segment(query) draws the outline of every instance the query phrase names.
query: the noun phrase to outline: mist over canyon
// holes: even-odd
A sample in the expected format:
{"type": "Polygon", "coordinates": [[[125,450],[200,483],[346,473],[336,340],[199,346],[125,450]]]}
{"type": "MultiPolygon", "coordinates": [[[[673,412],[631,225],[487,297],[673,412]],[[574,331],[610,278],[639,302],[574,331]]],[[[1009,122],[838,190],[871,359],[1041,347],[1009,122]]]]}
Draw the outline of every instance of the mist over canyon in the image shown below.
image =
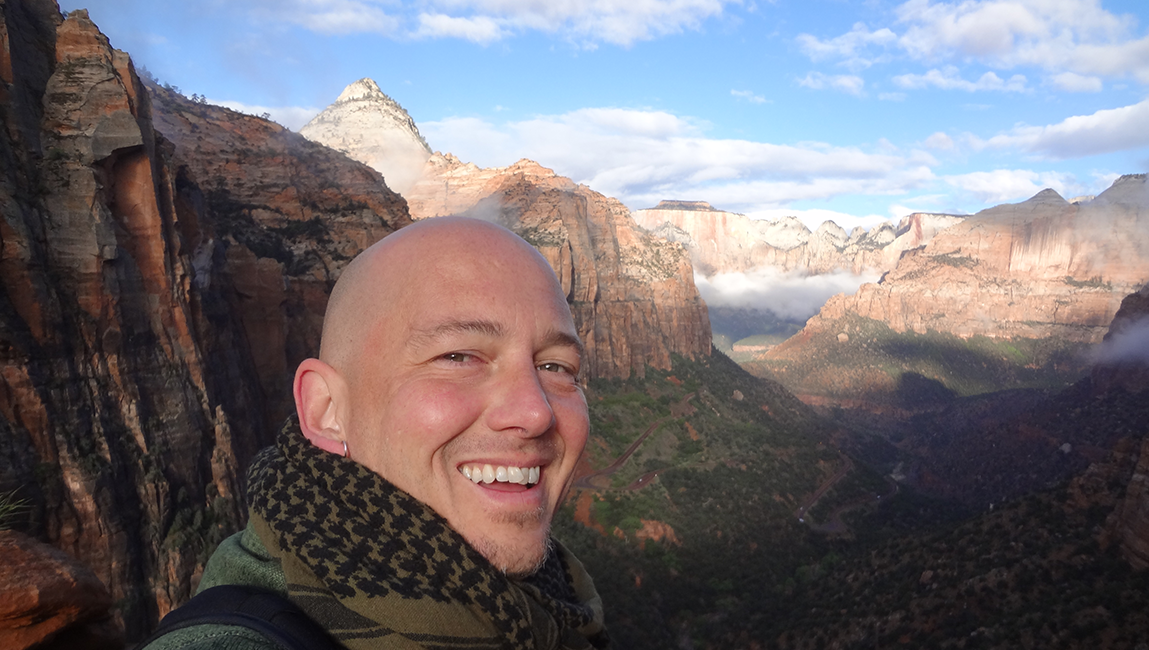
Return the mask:
{"type": "Polygon", "coordinates": [[[459,214],[503,223],[540,250],[557,274],[588,354],[583,378],[593,434],[556,532],[586,561],[599,586],[618,647],[973,647],[1114,647],[1149,634],[1149,412],[1149,180],[1128,174],[1092,200],[1068,201],[1051,191],[972,215],[912,214],[895,223],[847,232],[830,221],[812,231],[795,218],[761,222],[696,201],[670,200],[634,213],[622,203],[528,159],[484,169],[432,148],[406,111],[368,78],[355,81],[300,133],[140,78],[128,54],[114,49],[84,11],[62,16],[52,0],[0,3],[0,156],[0,491],[26,502],[0,544],[51,561],[58,591],[82,595],[62,605],[43,598],[47,561],[20,561],[0,572],[1,645],[23,648],[78,637],[111,648],[140,637],[193,593],[210,551],[245,521],[244,467],[291,410],[290,377],[299,360],[315,354],[328,292],[356,253],[416,220],[459,214]]]}

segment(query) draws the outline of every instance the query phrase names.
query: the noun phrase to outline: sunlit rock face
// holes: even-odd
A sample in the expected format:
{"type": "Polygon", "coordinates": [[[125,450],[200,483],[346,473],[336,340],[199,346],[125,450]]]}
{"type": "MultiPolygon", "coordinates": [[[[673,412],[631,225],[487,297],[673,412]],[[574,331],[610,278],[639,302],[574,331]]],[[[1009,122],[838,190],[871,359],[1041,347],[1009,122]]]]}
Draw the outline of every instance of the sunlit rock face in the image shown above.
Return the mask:
{"type": "Polygon", "coordinates": [[[755,220],[741,214],[720,211],[702,201],[662,201],[654,208],[634,211],[636,223],[653,233],[684,244],[690,250],[696,270],[708,276],[719,273],[746,272],[769,267],[784,273],[823,274],[839,271],[861,274],[891,270],[904,251],[923,245],[938,232],[962,220],[961,216],[917,213],[904,217],[896,227],[886,223],[867,230],[859,227],[848,232],[829,220],[812,232],[796,217],[787,217],[776,220],[755,220]]]}
{"type": "Polygon", "coordinates": [[[628,210],[619,201],[603,196],[527,159],[505,168],[479,168],[448,155],[435,154],[428,162],[422,179],[406,195],[413,219],[459,214],[493,220],[512,229],[541,251],[558,275],[588,354],[588,376],[608,378],[642,375],[647,366],[670,369],[672,353],[695,359],[710,353],[710,329],[705,306],[694,284],[690,256],[682,246],[651,235],[636,226],[628,210]]]}
{"type": "Polygon", "coordinates": [[[86,567],[59,550],[11,530],[0,530],[0,555],[4,563],[0,575],[0,647],[10,650],[81,648],[85,650],[120,650],[125,647],[124,631],[111,614],[113,602],[107,587],[86,567]]]}
{"type": "Polygon", "coordinates": [[[878,283],[863,285],[855,295],[835,295],[806,326],[820,329],[848,314],[882,321],[895,331],[936,331],[966,337],[981,335],[997,338],[1059,338],[1069,342],[1094,343],[1102,340],[1124,296],[1137,291],[1149,278],[1149,191],[1145,175],[1122,176],[1105,192],[1088,202],[1070,203],[1048,188],[1026,202],[989,208],[940,232],[925,246],[904,252],[895,268],[878,283]]]}
{"type": "Polygon", "coordinates": [[[270,441],[290,400],[290,374],[298,360],[314,351],[328,291],[351,255],[408,222],[405,202],[386,188],[378,172],[264,120],[193,102],[141,83],[127,54],[113,49],[83,10],[63,18],[52,0],[0,4],[0,154],[0,397],[0,490],[17,489],[33,506],[25,528],[88,566],[104,584],[131,640],[191,593],[211,545],[243,522],[242,471],[256,450],[270,441]]]}
{"type": "Polygon", "coordinates": [[[336,101],[300,129],[300,134],[309,139],[345,153],[353,159],[368,165],[382,174],[388,187],[401,194],[405,194],[421,175],[424,164],[432,153],[409,114],[399,104],[382,92],[373,80],[365,77],[347,86],[336,101]]]}

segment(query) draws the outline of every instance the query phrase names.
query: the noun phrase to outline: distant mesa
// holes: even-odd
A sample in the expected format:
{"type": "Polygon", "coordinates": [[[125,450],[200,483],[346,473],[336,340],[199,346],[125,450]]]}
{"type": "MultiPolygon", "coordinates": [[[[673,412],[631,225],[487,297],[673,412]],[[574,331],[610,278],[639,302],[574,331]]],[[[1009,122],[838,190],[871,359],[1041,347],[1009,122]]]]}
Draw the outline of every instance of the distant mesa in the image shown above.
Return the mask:
{"type": "Polygon", "coordinates": [[[634,211],[635,221],[650,232],[685,245],[691,252],[695,268],[706,276],[722,273],[747,272],[767,268],[783,273],[826,274],[844,270],[854,274],[885,272],[893,268],[904,251],[923,245],[937,233],[961,221],[964,217],[956,215],[916,213],[903,218],[896,227],[887,222],[868,230],[857,227],[848,232],[832,221],[826,221],[813,232],[796,217],[785,217],[775,220],[757,220],[742,214],[719,210],[704,201],[663,200],[654,208],[634,211]]]}
{"type": "Polygon", "coordinates": [[[377,84],[370,78],[363,78],[347,86],[335,101],[300,130],[300,134],[308,139],[338,150],[380,172],[390,190],[403,194],[419,179],[424,165],[431,155],[431,150],[411,117],[404,108],[381,91],[377,84]]]}
{"type": "Polygon", "coordinates": [[[720,212],[706,201],[663,200],[653,209],[658,210],[678,210],[689,211],[712,212],[720,212]]]}

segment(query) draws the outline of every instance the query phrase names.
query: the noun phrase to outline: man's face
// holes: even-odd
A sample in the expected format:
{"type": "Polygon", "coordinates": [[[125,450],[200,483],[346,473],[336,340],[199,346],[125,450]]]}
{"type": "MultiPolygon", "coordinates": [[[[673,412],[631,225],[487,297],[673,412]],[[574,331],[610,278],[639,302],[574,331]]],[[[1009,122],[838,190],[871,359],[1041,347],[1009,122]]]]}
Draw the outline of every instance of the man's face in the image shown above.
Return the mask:
{"type": "Polygon", "coordinates": [[[350,396],[346,431],[351,457],[434,509],[496,566],[512,574],[531,572],[544,555],[551,519],[570,482],[588,435],[587,403],[576,379],[581,360],[576,330],[551,273],[540,260],[512,250],[499,256],[500,262],[475,265],[473,255],[442,256],[394,294],[377,325],[372,325],[362,352],[344,373],[350,396]]]}

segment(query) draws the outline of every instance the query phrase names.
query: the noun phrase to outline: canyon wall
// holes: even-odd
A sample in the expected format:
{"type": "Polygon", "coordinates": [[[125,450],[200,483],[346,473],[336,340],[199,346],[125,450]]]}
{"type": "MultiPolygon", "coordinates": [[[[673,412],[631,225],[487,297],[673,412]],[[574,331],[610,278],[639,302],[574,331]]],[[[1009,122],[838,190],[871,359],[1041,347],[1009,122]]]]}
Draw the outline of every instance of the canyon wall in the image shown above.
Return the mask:
{"type": "Polygon", "coordinates": [[[459,214],[492,220],[511,228],[539,249],[552,265],[566,293],[580,335],[588,352],[588,372],[590,377],[617,377],[642,376],[647,365],[669,370],[673,353],[693,359],[710,354],[710,329],[706,309],[693,282],[693,269],[687,252],[682,246],[647,234],[636,226],[627,209],[618,201],[599,194],[527,159],[508,167],[482,169],[451,156],[436,154],[429,160],[421,180],[405,194],[413,219],[459,214]]]}
{"type": "Polygon", "coordinates": [[[702,201],[662,201],[654,208],[635,211],[634,218],[639,225],[655,234],[685,244],[690,251],[696,269],[707,276],[728,272],[745,272],[764,267],[771,267],[780,271],[816,275],[842,270],[856,274],[887,271],[894,267],[902,252],[923,245],[938,232],[963,220],[961,216],[916,213],[902,219],[896,227],[886,222],[868,230],[858,227],[848,233],[834,222],[826,221],[813,233],[796,217],[788,217],[772,221],[751,219],[745,215],[718,210],[702,201]]]}
{"type": "MultiPolygon", "coordinates": [[[[848,314],[881,321],[896,331],[937,331],[964,337],[982,335],[993,338],[1057,338],[1069,342],[1092,343],[1101,341],[1124,296],[1136,291],[1149,279],[1149,189],[1145,175],[1122,176],[1109,189],[1089,202],[1070,204],[1052,190],[1045,190],[1024,203],[989,208],[939,233],[927,245],[904,252],[896,267],[877,283],[863,285],[855,295],[835,295],[806,326],[809,331],[832,328],[834,321],[848,314]]],[[[785,352],[780,345],[773,353],[785,352]]]]}
{"type": "Polygon", "coordinates": [[[24,528],[83,562],[107,585],[131,639],[189,594],[209,548],[243,521],[242,471],[253,452],[268,442],[284,411],[290,371],[316,341],[326,294],[342,265],[360,249],[409,221],[402,199],[386,189],[379,174],[266,121],[188,102],[160,91],[155,106],[125,53],[115,50],[82,10],[63,18],[52,0],[0,3],[0,251],[0,490],[15,490],[35,506],[24,528]]]}

